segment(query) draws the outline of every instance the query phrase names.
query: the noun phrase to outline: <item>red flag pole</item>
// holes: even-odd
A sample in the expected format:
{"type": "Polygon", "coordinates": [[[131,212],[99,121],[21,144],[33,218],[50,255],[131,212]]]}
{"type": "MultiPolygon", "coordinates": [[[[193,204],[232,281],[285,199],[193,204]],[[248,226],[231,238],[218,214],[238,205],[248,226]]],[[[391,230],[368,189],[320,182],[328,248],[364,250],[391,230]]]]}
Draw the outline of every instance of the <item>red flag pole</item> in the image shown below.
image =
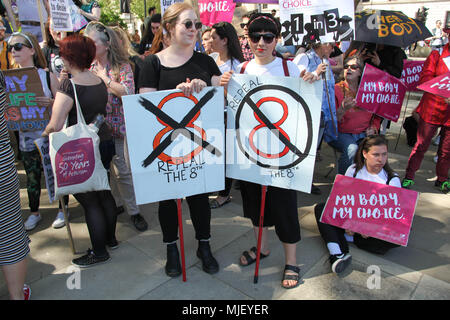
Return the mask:
{"type": "Polygon", "coordinates": [[[182,216],[181,199],[177,199],[178,219],[179,226],[180,244],[182,264],[183,283],[184,282],[186,282],[186,278],[185,259],[184,244],[183,229],[182,220],[182,216]]]}
{"type": "Polygon", "coordinates": [[[258,276],[260,259],[261,247],[262,234],[265,206],[265,201],[267,189],[267,186],[262,186],[262,192],[261,205],[260,214],[259,231],[257,247],[257,251],[256,262],[254,278],[254,283],[258,283],[258,276]]]}

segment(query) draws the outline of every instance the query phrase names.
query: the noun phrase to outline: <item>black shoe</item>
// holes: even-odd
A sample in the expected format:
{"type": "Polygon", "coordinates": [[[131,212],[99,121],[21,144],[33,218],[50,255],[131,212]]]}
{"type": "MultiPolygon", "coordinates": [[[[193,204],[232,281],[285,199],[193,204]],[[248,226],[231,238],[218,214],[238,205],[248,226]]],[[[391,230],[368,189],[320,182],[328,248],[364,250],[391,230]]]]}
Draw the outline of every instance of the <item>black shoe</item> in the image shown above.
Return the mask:
{"type": "Polygon", "coordinates": [[[144,231],[148,229],[148,225],[144,218],[138,213],[138,214],[131,216],[131,219],[134,225],[138,231],[144,231]]]}
{"type": "Polygon", "coordinates": [[[108,243],[108,247],[112,250],[114,250],[118,248],[119,246],[119,242],[116,240],[115,240],[109,244],[108,243]]]}
{"type": "Polygon", "coordinates": [[[125,211],[124,206],[120,206],[118,207],[117,208],[116,215],[120,215],[121,214],[125,211]]]}
{"type": "Polygon", "coordinates": [[[87,253],[87,254],[81,257],[72,260],[72,264],[73,264],[81,268],[84,268],[103,263],[109,260],[110,258],[109,254],[107,253],[103,256],[96,256],[92,250],[88,248],[87,253]]]}
{"type": "Polygon", "coordinates": [[[318,195],[322,194],[321,193],[321,191],[318,187],[313,184],[311,186],[311,194],[318,195]]]}
{"type": "Polygon", "coordinates": [[[197,257],[202,261],[202,265],[203,271],[208,272],[206,273],[212,274],[216,273],[219,271],[219,267],[218,263],[214,257],[212,255],[210,248],[209,241],[199,241],[199,246],[197,252],[197,257]]]}
{"type": "Polygon", "coordinates": [[[346,253],[347,254],[335,255],[330,255],[329,259],[331,266],[332,271],[335,273],[339,274],[343,272],[350,265],[352,260],[352,256],[350,254],[346,253]]]}
{"type": "Polygon", "coordinates": [[[165,267],[165,271],[168,276],[173,277],[177,277],[181,275],[182,271],[179,255],[178,249],[176,243],[171,244],[167,245],[167,261],[165,267]]]}

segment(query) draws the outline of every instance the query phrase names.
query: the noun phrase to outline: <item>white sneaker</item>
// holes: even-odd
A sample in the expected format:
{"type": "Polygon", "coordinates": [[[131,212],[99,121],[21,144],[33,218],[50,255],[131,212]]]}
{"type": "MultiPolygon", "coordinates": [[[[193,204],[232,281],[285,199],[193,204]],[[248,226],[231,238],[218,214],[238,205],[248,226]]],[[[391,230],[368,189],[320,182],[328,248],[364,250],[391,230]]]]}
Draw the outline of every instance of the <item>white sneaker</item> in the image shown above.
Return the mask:
{"type": "Polygon", "coordinates": [[[29,231],[34,229],[37,225],[40,220],[41,222],[41,218],[42,219],[40,214],[37,215],[31,214],[28,218],[25,223],[25,230],[29,231]]]}
{"type": "Polygon", "coordinates": [[[65,222],[64,213],[60,211],[57,215],[52,225],[52,227],[56,229],[61,228],[65,226],[65,222]]]}

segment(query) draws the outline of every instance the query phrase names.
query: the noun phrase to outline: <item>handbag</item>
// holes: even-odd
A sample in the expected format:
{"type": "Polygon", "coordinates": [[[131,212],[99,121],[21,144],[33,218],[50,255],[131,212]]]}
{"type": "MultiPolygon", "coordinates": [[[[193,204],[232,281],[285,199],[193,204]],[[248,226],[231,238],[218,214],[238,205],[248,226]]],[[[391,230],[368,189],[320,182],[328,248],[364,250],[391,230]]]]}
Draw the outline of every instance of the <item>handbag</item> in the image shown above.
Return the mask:
{"type": "Polygon", "coordinates": [[[55,198],[65,195],[104,190],[110,190],[107,173],[102,163],[99,149],[100,139],[95,129],[88,125],[87,126],[81,110],[77,96],[75,85],[70,79],[73,87],[77,116],[77,123],[67,128],[68,118],[67,118],[62,130],[58,132],[49,133],[49,150],[52,168],[55,180],[55,198]]]}

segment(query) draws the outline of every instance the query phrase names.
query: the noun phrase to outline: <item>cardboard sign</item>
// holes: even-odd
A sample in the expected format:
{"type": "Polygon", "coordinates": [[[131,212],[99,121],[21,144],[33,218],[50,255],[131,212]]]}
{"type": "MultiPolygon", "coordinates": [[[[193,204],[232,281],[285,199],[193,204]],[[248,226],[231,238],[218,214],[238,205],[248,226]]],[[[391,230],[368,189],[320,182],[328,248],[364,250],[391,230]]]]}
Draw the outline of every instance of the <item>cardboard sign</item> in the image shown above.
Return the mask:
{"type": "Polygon", "coordinates": [[[306,192],[310,192],[314,167],[320,119],[323,84],[321,80],[311,84],[307,83],[297,78],[261,76],[237,74],[230,79],[227,94],[228,105],[227,118],[227,161],[227,177],[256,183],[268,186],[274,186],[306,192]]]}
{"type": "Polygon", "coordinates": [[[56,31],[67,31],[71,32],[74,31],[73,28],[70,9],[69,5],[68,0],[50,0],[49,2],[51,13],[52,25],[52,29],[56,31]]]}
{"type": "Polygon", "coordinates": [[[364,70],[357,94],[356,99],[357,106],[365,109],[370,112],[392,121],[397,122],[401,111],[402,105],[406,92],[406,87],[399,79],[369,64],[366,64],[364,70]]]}
{"type": "Polygon", "coordinates": [[[422,84],[418,86],[418,89],[446,98],[450,98],[450,72],[435,78],[422,84]]]}
{"type": "Polygon", "coordinates": [[[322,43],[341,41],[350,41],[354,39],[355,22],[354,13],[354,4],[353,0],[342,0],[338,2],[334,0],[279,0],[280,16],[280,21],[282,25],[281,33],[284,45],[305,45],[310,41],[312,36],[317,35],[322,43]]]}
{"type": "Polygon", "coordinates": [[[224,190],[224,98],[223,87],[206,87],[199,93],[187,97],[179,90],[167,90],[135,95],[124,96],[123,99],[129,156],[137,204],[143,204],[171,199],[179,199],[187,196],[224,190]]]}
{"type": "Polygon", "coordinates": [[[420,78],[420,73],[421,73],[423,69],[424,61],[423,61],[404,60],[404,63],[401,78],[400,80],[405,84],[407,91],[418,91],[417,88],[420,78]]]}
{"type": "Polygon", "coordinates": [[[200,15],[200,19],[203,25],[210,26],[214,24],[222,21],[231,23],[233,16],[234,11],[236,4],[231,0],[198,0],[198,4],[200,15]]]}
{"type": "Polygon", "coordinates": [[[161,13],[161,17],[162,16],[167,8],[171,5],[178,2],[184,2],[184,0],[160,0],[161,13]]]}
{"type": "Polygon", "coordinates": [[[359,179],[341,175],[337,175],[332,189],[321,217],[320,221],[324,223],[336,226],[340,228],[404,246],[407,245],[414,213],[418,197],[418,193],[414,191],[359,179]]]}
{"type": "Polygon", "coordinates": [[[55,200],[55,196],[54,179],[53,172],[51,164],[51,159],[49,153],[49,137],[43,137],[35,140],[34,142],[39,152],[41,157],[41,161],[43,169],[46,186],[48,193],[49,199],[50,204],[55,200]]]}
{"type": "Polygon", "coordinates": [[[5,88],[7,104],[8,106],[5,111],[5,118],[7,122],[8,130],[19,131],[32,131],[43,130],[49,122],[50,116],[48,108],[37,105],[35,98],[44,96],[42,85],[39,75],[36,68],[32,67],[28,68],[16,69],[2,71],[4,72],[6,86],[5,88]]]}

